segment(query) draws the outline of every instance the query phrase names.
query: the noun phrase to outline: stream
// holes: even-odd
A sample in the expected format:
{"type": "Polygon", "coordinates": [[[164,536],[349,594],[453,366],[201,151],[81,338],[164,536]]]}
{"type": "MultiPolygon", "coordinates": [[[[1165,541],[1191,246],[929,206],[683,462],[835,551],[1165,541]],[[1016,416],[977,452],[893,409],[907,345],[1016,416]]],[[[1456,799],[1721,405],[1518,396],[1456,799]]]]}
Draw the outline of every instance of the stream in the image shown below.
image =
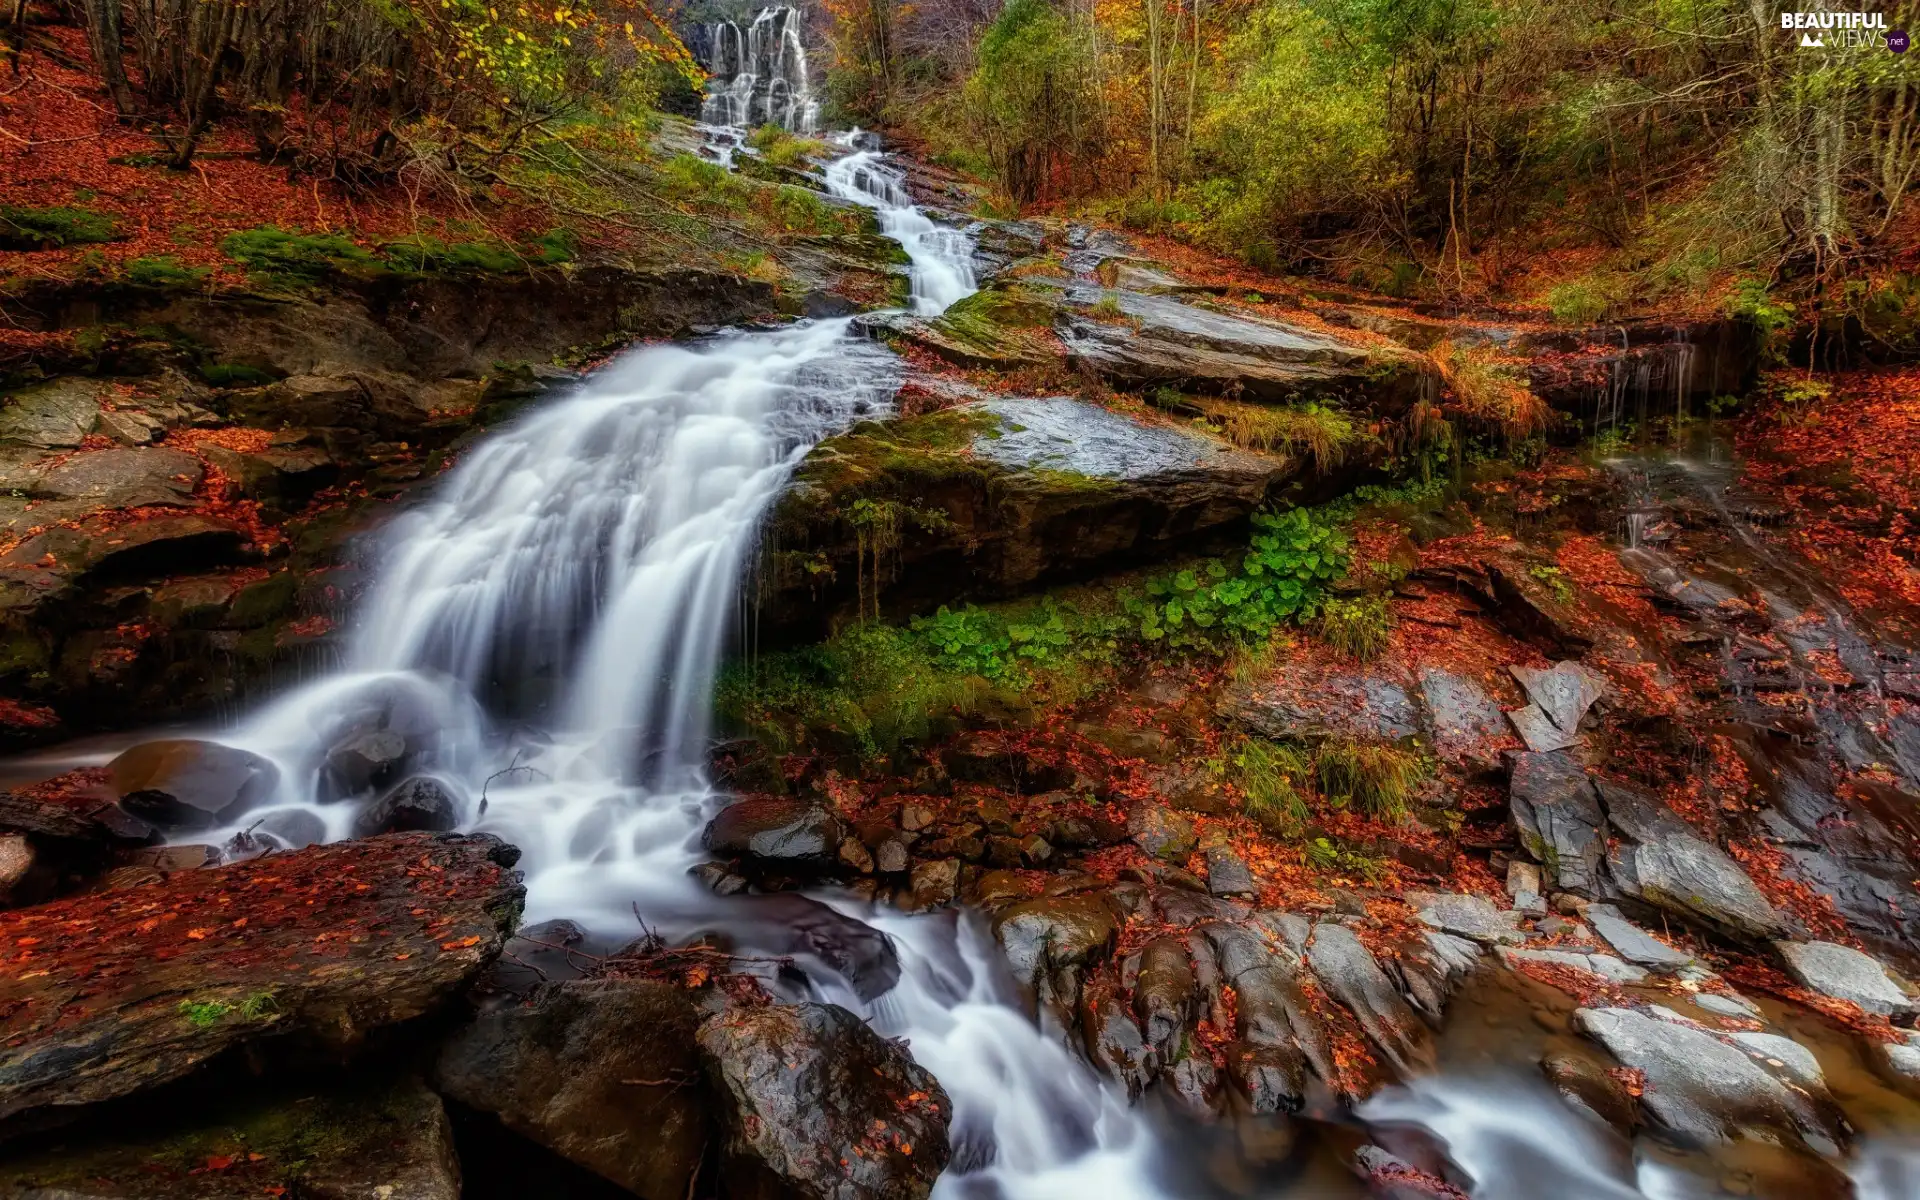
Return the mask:
{"type": "MultiPolygon", "coordinates": [[[[1762,1195],[1813,1195],[1798,1168],[1629,1143],[1563,1105],[1533,1066],[1543,1046],[1565,1034],[1566,997],[1517,992],[1524,982],[1477,983],[1455,1002],[1439,1044],[1440,1072],[1385,1091],[1355,1111],[1199,1126],[1152,1101],[1139,1105],[1079,1058],[1044,1015],[1037,1023],[983,921],[962,909],[912,917],[836,894],[720,898],[691,876],[703,826],[725,799],[704,771],[713,681],[724,651],[743,623],[743,584],[762,518],[809,447],[860,420],[888,416],[904,371],[892,353],[837,318],[634,349],[593,375],[568,399],[540,408],[474,446],[431,494],[384,527],[341,670],[285,696],[220,736],[280,767],[279,794],[244,817],[251,835],[293,845],[349,837],[354,806],[330,803],[323,752],[367,710],[380,710],[388,726],[431,739],[426,769],[463,800],[461,828],[495,833],[524,851],[528,924],[567,918],[614,945],[636,935],[636,917],[671,940],[716,933],[738,948],[795,955],[802,969],[776,982],[789,996],[842,1003],[906,1044],[954,1100],[954,1159],[935,1193],[947,1200],[1147,1200],[1180,1196],[1366,1196],[1341,1160],[1369,1140],[1486,1200],[1610,1200],[1747,1194],[1723,1185],[1737,1167],[1762,1195]]],[[[856,150],[827,167],[826,188],[838,198],[870,206],[911,257],[913,313],[935,315],[974,290],[970,239],[919,211],[884,152],[856,150]]],[[[1838,1045],[1825,1047],[1837,1093],[1859,1095],[1863,1146],[1844,1168],[1859,1200],[1920,1196],[1920,1160],[1896,1131],[1915,1128],[1913,1106],[1847,1067],[1838,1045]]],[[[192,834],[215,844],[243,831],[238,827],[192,834]]],[[[1846,1186],[1831,1170],[1813,1186],[1846,1186]]]]}

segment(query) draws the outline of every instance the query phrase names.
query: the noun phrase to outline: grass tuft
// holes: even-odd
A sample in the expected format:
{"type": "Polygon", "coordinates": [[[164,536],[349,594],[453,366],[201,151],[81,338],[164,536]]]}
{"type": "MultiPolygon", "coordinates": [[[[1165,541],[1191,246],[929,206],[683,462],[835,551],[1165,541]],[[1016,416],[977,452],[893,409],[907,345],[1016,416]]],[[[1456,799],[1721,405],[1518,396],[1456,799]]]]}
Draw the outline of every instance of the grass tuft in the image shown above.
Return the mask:
{"type": "Polygon", "coordinates": [[[1474,418],[1498,426],[1510,441],[1519,441],[1546,432],[1550,410],[1545,401],[1533,393],[1519,365],[1488,345],[1463,345],[1445,339],[1428,352],[1461,409],[1474,418]]]}
{"type": "Polygon", "coordinates": [[[1431,764],[1420,753],[1386,744],[1334,740],[1321,746],[1315,760],[1321,788],[1328,799],[1338,803],[1352,802],[1373,816],[1392,821],[1404,820],[1416,789],[1431,773],[1431,764]]]}
{"type": "Polygon", "coordinates": [[[1241,742],[1231,759],[1244,797],[1246,814],[1271,835],[1286,837],[1298,836],[1309,818],[1307,803],[1300,790],[1313,776],[1313,767],[1306,752],[1295,746],[1278,743],[1255,737],[1248,737],[1241,742]]]}
{"type": "Polygon", "coordinates": [[[1382,594],[1351,598],[1333,598],[1325,603],[1318,618],[1317,631],[1322,639],[1338,652],[1362,661],[1373,659],[1387,648],[1394,619],[1388,597],[1382,594]]]}
{"type": "Polygon", "coordinates": [[[1345,413],[1316,403],[1294,407],[1279,407],[1204,399],[1200,402],[1209,419],[1231,442],[1244,448],[1271,453],[1305,453],[1322,472],[1342,465],[1352,447],[1364,439],[1360,430],[1345,413]]]}

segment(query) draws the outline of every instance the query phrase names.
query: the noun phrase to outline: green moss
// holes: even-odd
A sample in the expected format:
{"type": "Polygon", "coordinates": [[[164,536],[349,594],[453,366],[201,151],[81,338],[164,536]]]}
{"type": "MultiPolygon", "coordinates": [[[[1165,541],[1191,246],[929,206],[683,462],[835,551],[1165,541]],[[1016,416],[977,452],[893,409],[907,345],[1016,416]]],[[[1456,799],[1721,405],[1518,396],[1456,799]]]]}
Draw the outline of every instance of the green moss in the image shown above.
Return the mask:
{"type": "Polygon", "coordinates": [[[154,256],[134,259],[126,264],[123,270],[124,278],[130,283],[141,286],[177,290],[189,290],[202,286],[211,272],[209,268],[190,267],[183,265],[175,256],[154,256]]]}
{"type": "Polygon", "coordinates": [[[265,625],[282,617],[291,611],[297,589],[297,579],[293,571],[281,571],[243,587],[235,596],[228,614],[228,623],[239,628],[254,628],[265,625]]]}
{"type": "Polygon", "coordinates": [[[269,225],[230,234],[221,244],[222,252],[242,265],[256,284],[277,287],[309,286],[339,274],[362,275],[377,274],[387,268],[379,257],[344,236],[335,234],[298,235],[269,225]]]}
{"type": "Polygon", "coordinates": [[[212,387],[244,387],[259,386],[274,382],[276,377],[270,373],[245,364],[216,362],[202,364],[198,369],[201,378],[212,387]]]}
{"type": "Polygon", "coordinates": [[[759,152],[762,158],[776,166],[791,169],[804,165],[809,158],[827,154],[830,148],[823,142],[798,136],[776,125],[764,124],[757,129],[747,138],[747,144],[759,152]]]}
{"type": "Polygon", "coordinates": [[[503,273],[523,269],[528,262],[524,257],[503,244],[482,240],[447,242],[426,233],[416,233],[410,237],[383,244],[381,248],[389,266],[398,271],[423,274],[503,273]]]}
{"type": "Polygon", "coordinates": [[[101,243],[119,240],[123,235],[112,217],[85,208],[61,206],[42,208],[0,205],[0,249],[16,251],[50,249],[79,244],[101,243]]]}

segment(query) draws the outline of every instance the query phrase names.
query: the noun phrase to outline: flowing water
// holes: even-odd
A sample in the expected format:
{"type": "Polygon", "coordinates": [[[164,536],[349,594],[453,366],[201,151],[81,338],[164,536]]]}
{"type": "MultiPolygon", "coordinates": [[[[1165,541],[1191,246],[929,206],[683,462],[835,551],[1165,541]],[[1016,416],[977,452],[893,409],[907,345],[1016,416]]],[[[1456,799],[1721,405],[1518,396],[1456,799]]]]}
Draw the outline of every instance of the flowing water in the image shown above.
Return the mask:
{"type": "MultiPolygon", "coordinates": [[[[423,766],[463,797],[463,827],[494,832],[523,849],[530,922],[566,917],[615,942],[637,934],[636,916],[672,938],[719,931],[740,946],[792,950],[795,930],[832,928],[788,991],[845,1004],[908,1045],[953,1098],[955,1160],[938,1187],[945,1200],[1151,1200],[1178,1195],[1353,1196],[1363,1193],[1330,1148],[1369,1138],[1427,1147],[1426,1162],[1485,1200],[1547,1196],[1592,1200],[1717,1194],[1713,1165],[1651,1158],[1563,1107],[1531,1073],[1532,1048],[1498,1037],[1498,1064],[1459,1066],[1377,1096],[1346,1125],[1301,1127],[1277,1154],[1249,1155],[1243,1142],[1135,1106],[1072,1053],[1060,1031],[1033,1020],[982,922],[959,910],[911,917],[836,896],[718,898],[686,873],[700,859],[699,830],[722,801],[703,768],[713,674],[741,615],[742,578],[761,518],[808,447],[853,421],[889,412],[901,370],[891,353],[836,320],[720,335],[696,344],[637,348],[594,376],[573,397],[533,413],[474,447],[429,498],[396,517],[380,535],[372,589],[359,606],[344,669],[266,709],[221,739],[275,759],[282,771],[281,795],[245,818],[249,829],[294,842],[347,836],[354,805],[328,802],[322,751],[371,713],[427,745],[423,766]]],[[[933,314],[973,291],[969,239],[918,211],[885,155],[864,149],[839,158],[825,176],[835,195],[870,205],[911,256],[914,311],[933,314]]],[[[1870,1143],[1854,1170],[1858,1200],[1915,1196],[1912,1157],[1894,1143],[1870,1143]]]]}
{"type": "Polygon", "coordinates": [[[802,134],[814,131],[819,109],[812,92],[807,57],[802,38],[804,17],[790,5],[764,8],[746,26],[732,20],[716,22],[704,28],[706,67],[712,77],[700,120],[710,127],[746,130],[768,122],[802,134]]]}

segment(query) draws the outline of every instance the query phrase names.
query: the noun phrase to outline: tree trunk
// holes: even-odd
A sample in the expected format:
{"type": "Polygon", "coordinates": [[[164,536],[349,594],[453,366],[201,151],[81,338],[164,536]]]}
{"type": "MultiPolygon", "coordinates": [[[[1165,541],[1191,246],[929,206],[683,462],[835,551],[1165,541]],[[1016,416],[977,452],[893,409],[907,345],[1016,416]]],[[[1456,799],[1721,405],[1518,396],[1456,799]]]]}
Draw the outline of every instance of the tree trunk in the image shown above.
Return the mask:
{"type": "Polygon", "coordinates": [[[126,74],[123,57],[120,0],[85,0],[89,37],[97,68],[117,112],[123,117],[132,116],[136,111],[135,100],[126,74]]]}

